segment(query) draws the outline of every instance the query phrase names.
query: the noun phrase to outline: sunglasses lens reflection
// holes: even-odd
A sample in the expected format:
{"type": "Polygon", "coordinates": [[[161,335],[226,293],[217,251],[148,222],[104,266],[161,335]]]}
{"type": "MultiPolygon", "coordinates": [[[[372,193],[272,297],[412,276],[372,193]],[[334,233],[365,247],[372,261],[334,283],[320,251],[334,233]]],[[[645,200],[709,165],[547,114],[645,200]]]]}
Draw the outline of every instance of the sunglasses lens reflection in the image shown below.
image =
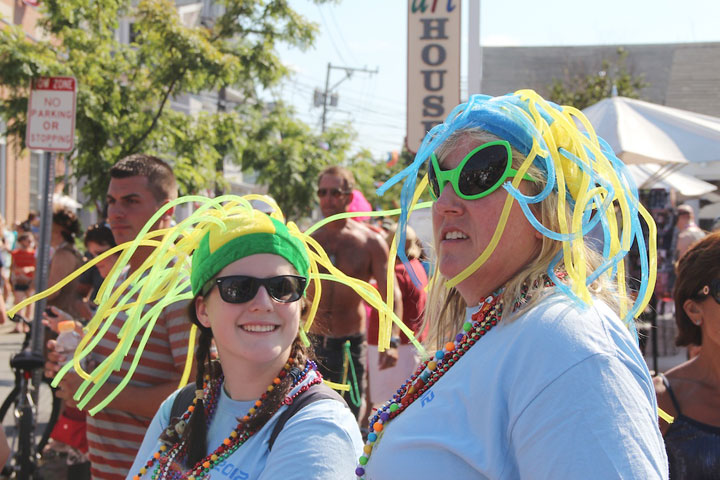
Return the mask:
{"type": "Polygon", "coordinates": [[[299,281],[300,277],[284,276],[269,279],[265,282],[270,294],[275,300],[282,302],[292,302],[297,300],[300,298],[302,289],[299,281]]]}
{"type": "Polygon", "coordinates": [[[503,145],[491,145],[476,152],[468,161],[460,173],[458,184],[459,190],[465,195],[471,196],[480,194],[489,190],[501,179],[507,167],[508,162],[507,151],[503,145]]]}
{"type": "Polygon", "coordinates": [[[244,303],[254,298],[260,285],[251,277],[227,277],[222,279],[219,284],[219,289],[223,300],[229,303],[244,303]]]}

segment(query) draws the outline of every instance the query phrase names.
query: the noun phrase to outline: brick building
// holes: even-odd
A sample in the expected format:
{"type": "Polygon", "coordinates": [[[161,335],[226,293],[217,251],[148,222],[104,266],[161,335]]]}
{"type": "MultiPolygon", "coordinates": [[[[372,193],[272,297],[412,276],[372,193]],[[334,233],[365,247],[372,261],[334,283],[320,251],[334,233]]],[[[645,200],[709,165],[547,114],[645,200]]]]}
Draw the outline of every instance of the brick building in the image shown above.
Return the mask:
{"type": "MultiPolygon", "coordinates": [[[[43,151],[19,151],[18,139],[5,136],[5,124],[0,119],[0,212],[6,220],[9,226],[14,222],[25,220],[30,210],[39,210],[42,191],[43,167],[43,151]]],[[[21,25],[28,40],[33,41],[44,38],[44,34],[41,29],[37,27],[38,12],[36,7],[20,0],[0,0],[0,28],[5,28],[9,25],[21,25]]],[[[60,175],[64,174],[65,168],[64,161],[59,156],[56,161],[56,171],[60,175]]]]}

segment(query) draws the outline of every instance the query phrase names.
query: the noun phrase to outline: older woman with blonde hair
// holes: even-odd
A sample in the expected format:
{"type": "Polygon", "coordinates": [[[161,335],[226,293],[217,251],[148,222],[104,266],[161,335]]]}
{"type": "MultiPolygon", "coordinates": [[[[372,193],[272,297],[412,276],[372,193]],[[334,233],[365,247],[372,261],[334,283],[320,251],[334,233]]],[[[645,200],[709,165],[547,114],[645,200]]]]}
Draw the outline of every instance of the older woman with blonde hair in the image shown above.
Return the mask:
{"type": "Polygon", "coordinates": [[[667,462],[657,422],[657,409],[651,377],[637,345],[632,318],[642,311],[653,285],[653,251],[646,249],[639,220],[641,214],[653,224],[637,201],[637,192],[622,165],[576,109],[550,104],[530,90],[500,97],[473,96],[428,133],[412,166],[383,186],[384,190],[405,176],[402,223],[413,207],[411,200],[419,167],[427,161],[431,198],[437,274],[432,278],[426,318],[432,328],[428,345],[436,350],[371,418],[371,431],[355,474],[362,478],[437,478],[450,472],[457,478],[667,478],[667,462]],[[643,265],[643,279],[636,303],[625,292],[622,260],[633,242],[638,243],[643,265]],[[595,255],[582,239],[597,225],[601,225],[605,240],[602,255],[595,255]],[[613,202],[620,206],[622,225],[616,223],[613,202]],[[585,123],[586,134],[576,127],[575,119],[585,123]]]}

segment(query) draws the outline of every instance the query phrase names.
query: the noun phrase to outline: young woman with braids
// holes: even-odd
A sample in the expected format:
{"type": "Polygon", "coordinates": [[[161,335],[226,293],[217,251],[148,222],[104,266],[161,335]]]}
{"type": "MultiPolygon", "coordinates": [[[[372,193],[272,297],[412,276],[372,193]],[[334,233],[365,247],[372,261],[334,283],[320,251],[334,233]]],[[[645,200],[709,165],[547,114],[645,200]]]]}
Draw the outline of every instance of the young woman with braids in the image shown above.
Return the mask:
{"type": "Polygon", "coordinates": [[[190,400],[178,410],[176,399],[182,390],[173,393],[161,406],[147,432],[127,479],[221,478],[286,479],[296,478],[337,479],[352,477],[354,456],[363,447],[355,419],[340,397],[326,387],[300,337],[300,322],[305,301],[304,296],[310,262],[304,243],[291,234],[283,223],[256,210],[249,210],[244,214],[225,218],[223,227],[211,223],[193,254],[191,277],[193,300],[189,306],[190,319],[200,330],[196,353],[197,375],[190,400]],[[301,407],[278,429],[278,422],[291,405],[318,391],[324,392],[320,399],[301,407]],[[211,343],[214,339],[219,359],[212,360],[211,343]],[[173,409],[179,416],[171,418],[173,409]]]}

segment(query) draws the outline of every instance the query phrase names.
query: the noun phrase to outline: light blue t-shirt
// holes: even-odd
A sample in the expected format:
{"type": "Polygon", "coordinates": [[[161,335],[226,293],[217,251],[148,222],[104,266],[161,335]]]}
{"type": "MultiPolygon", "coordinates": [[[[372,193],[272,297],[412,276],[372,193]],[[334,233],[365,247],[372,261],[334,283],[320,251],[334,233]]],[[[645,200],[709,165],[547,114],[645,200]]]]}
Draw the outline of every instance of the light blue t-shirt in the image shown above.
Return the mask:
{"type": "MultiPolygon", "coordinates": [[[[355,463],[362,449],[362,441],[356,421],[349,409],[340,402],[330,399],[323,399],[310,404],[295,413],[287,422],[275,440],[272,451],[268,451],[268,441],[278,418],[287,407],[283,406],[264,426],[224,461],[216,465],[210,472],[210,479],[215,480],[334,479],[354,479],[355,463]]],[[[237,424],[237,418],[246,414],[255,401],[234,401],[221,389],[222,394],[208,433],[208,454],[216,449],[237,424]]],[[[127,479],[131,479],[159,448],[160,444],[157,440],[167,426],[176,391],[166,399],[153,419],[127,479]]],[[[141,479],[150,479],[157,462],[141,479]]],[[[305,383],[315,377],[312,371],[306,378],[305,383]]]]}
{"type": "Polygon", "coordinates": [[[385,427],[366,467],[366,478],[375,480],[392,478],[435,479],[450,476],[465,479],[668,479],[667,458],[658,425],[656,399],[650,374],[632,336],[617,316],[605,305],[596,301],[595,306],[582,310],[562,295],[553,294],[512,322],[501,322],[482,338],[432,387],[385,427]]]}

